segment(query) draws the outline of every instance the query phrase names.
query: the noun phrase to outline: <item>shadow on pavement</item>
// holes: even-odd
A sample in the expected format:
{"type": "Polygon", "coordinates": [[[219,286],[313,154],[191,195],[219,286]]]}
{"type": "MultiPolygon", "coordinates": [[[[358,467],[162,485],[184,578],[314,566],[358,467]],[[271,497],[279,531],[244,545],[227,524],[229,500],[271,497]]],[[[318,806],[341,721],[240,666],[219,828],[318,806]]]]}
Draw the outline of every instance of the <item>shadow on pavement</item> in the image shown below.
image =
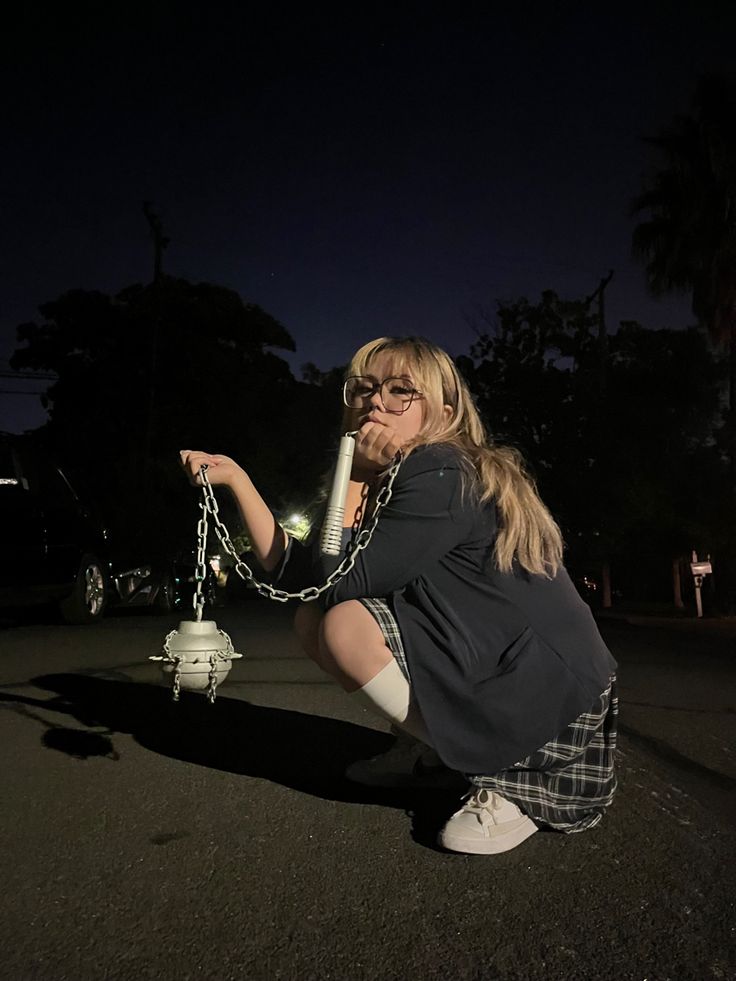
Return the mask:
{"type": "Polygon", "coordinates": [[[272,781],[323,799],[400,808],[412,817],[415,841],[433,848],[437,831],[458,805],[460,792],[433,790],[387,790],[362,787],[344,779],[343,772],[350,762],[385,751],[391,744],[392,736],[365,727],[325,717],[257,705],[220,696],[211,706],[202,695],[182,694],[181,702],[173,703],[169,688],[69,673],[34,677],[29,684],[55,694],[50,700],[11,694],[0,695],[0,702],[44,726],[43,746],[82,760],[94,756],[119,760],[113,736],[128,732],[143,747],[168,757],[202,766],[272,781]],[[33,709],[62,713],[87,728],[83,729],[51,725],[33,709]]]}

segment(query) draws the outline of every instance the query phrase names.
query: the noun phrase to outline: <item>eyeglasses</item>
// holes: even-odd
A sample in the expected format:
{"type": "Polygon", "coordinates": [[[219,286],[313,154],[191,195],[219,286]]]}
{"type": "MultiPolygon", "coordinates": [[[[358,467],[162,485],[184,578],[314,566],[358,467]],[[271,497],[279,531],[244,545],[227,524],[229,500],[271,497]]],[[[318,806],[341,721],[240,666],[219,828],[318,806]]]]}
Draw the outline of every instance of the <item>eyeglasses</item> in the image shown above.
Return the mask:
{"type": "Polygon", "coordinates": [[[355,409],[364,408],[375,394],[379,393],[381,403],[386,411],[391,413],[400,414],[406,411],[414,400],[423,398],[422,393],[415,389],[406,378],[396,377],[391,377],[376,383],[372,378],[363,376],[351,376],[346,380],[343,390],[343,402],[349,408],[355,409]]]}

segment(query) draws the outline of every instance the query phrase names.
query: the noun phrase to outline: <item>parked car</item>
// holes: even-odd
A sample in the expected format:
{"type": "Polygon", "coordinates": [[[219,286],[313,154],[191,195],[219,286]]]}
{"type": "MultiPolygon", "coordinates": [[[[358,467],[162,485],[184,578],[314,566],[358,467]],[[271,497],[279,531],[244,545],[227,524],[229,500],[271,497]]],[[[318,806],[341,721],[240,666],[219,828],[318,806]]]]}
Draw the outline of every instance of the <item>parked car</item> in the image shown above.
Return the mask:
{"type": "MultiPolygon", "coordinates": [[[[78,624],[97,622],[110,607],[146,608],[156,613],[191,612],[195,580],[196,552],[186,547],[167,555],[161,545],[123,544],[112,539],[100,518],[80,498],[63,470],[33,437],[0,433],[0,511],[4,543],[0,568],[0,607],[11,608],[56,604],[65,621],[78,624]]],[[[224,590],[218,588],[214,571],[209,565],[203,587],[207,606],[223,605],[224,590]]]]}
{"type": "Polygon", "coordinates": [[[111,564],[111,578],[114,591],[113,602],[126,607],[147,608],[157,613],[171,613],[175,608],[174,585],[172,573],[165,562],[150,562],[131,566],[127,563],[120,565],[113,560],[111,564]]]}
{"type": "Polygon", "coordinates": [[[109,566],[109,547],[106,529],[80,499],[65,474],[30,437],[0,433],[0,511],[4,544],[0,566],[0,604],[4,606],[22,606],[56,602],[64,619],[71,623],[91,623],[100,619],[108,602],[109,566]]]}
{"type": "MultiPolygon", "coordinates": [[[[127,607],[148,608],[160,613],[180,612],[187,614],[193,611],[193,596],[196,589],[196,552],[190,549],[182,549],[171,559],[156,559],[137,566],[125,567],[113,573],[112,580],[118,600],[127,607]]],[[[203,584],[205,604],[210,607],[223,604],[213,569],[209,565],[203,584]]]]}

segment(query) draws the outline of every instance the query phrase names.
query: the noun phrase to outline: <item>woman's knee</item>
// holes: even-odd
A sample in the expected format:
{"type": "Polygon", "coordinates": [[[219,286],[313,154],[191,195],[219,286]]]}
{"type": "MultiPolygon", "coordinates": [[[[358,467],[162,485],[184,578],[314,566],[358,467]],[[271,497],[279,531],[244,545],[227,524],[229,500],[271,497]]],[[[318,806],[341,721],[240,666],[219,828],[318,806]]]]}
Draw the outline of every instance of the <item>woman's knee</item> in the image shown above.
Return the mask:
{"type": "Polygon", "coordinates": [[[343,653],[355,651],[356,648],[366,650],[376,647],[385,647],[385,641],[380,628],[370,612],[357,600],[349,600],[338,604],[327,611],[322,620],[319,633],[320,641],[320,649],[327,652],[334,657],[338,657],[343,653]]]}
{"type": "Polygon", "coordinates": [[[372,615],[359,601],[351,600],[339,604],[327,611],[321,622],[319,647],[321,660],[324,669],[333,675],[347,692],[351,692],[363,686],[390,662],[393,656],[387,646],[381,629],[372,615]]]}

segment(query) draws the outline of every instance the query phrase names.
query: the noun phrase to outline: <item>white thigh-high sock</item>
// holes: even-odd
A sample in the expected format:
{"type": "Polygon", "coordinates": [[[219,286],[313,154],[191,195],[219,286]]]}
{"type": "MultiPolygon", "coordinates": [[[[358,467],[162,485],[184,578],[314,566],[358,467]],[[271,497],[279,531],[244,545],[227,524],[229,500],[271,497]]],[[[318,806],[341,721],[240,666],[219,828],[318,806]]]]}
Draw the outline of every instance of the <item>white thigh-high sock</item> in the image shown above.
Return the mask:
{"type": "Polygon", "coordinates": [[[421,714],[411,698],[411,688],[395,659],[393,659],[365,685],[352,694],[353,698],[365,704],[375,712],[388,719],[400,728],[426,744],[431,745],[430,737],[421,714]]]}

